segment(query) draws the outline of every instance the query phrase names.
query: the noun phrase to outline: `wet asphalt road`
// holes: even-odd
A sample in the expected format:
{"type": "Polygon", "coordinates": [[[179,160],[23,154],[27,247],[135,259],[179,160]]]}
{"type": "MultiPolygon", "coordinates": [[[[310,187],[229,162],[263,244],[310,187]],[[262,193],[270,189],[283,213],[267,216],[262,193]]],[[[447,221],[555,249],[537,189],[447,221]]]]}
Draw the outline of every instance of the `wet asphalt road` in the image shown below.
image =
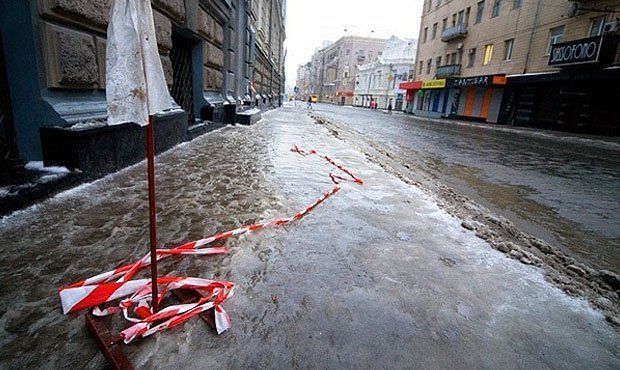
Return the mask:
{"type": "MultiPolygon", "coordinates": [[[[533,368],[582,369],[619,367],[618,332],[584,301],[570,297],[546,281],[541,269],[522,264],[497,251],[436,205],[431,195],[396,178],[368,160],[360,150],[332,136],[325,126],[318,125],[302,110],[286,107],[266,113],[263,120],[249,127],[230,127],[197,138],[156,157],[160,244],[169,247],[249,223],[294,215],[331,187],[328,164],[314,157],[302,157],[288,149],[294,144],[330,155],[365,181],[363,186],[350,183],[298,223],[246,235],[228,242],[231,251],[227,255],[170,259],[159,265],[162,275],[187,276],[227,280],[236,283],[235,295],[223,304],[234,322],[231,330],[218,336],[198,319],[124,348],[137,368],[172,369],[215,368],[323,369],[430,368],[533,368]]],[[[86,331],[81,313],[62,316],[56,291],[59,287],[142,257],[148,244],[145,166],[144,162],[91,184],[87,184],[0,220],[0,237],[7,250],[0,257],[0,368],[104,369],[106,363],[86,331]]]]}
{"type": "Polygon", "coordinates": [[[326,118],[340,131],[347,131],[360,147],[371,145],[381,148],[395,158],[417,164],[457,190],[509,219],[522,230],[547,241],[592,266],[620,273],[620,174],[620,141],[615,139],[588,137],[537,130],[527,130],[488,124],[433,120],[398,114],[388,115],[380,111],[323,104],[316,104],[313,113],[326,118]]]}

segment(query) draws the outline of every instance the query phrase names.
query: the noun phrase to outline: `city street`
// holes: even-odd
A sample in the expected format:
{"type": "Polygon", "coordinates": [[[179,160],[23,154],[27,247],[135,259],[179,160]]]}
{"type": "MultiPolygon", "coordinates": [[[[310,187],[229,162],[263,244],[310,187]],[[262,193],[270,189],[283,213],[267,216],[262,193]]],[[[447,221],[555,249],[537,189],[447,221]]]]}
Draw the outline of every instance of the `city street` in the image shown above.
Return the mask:
{"type": "Polygon", "coordinates": [[[598,267],[620,272],[620,200],[620,141],[613,138],[592,138],[539,130],[520,130],[505,126],[463,122],[432,120],[405,115],[387,115],[361,108],[320,105],[314,113],[329,120],[332,127],[362,148],[374,147],[399,161],[421,169],[508,218],[522,229],[552,243],[598,267]]]}
{"type": "MultiPolygon", "coordinates": [[[[334,168],[316,156],[302,156],[289,150],[293,144],[327,155],[365,181],[363,185],[345,182],[341,190],[298,222],[229,239],[228,255],[174,257],[160,264],[160,274],[226,280],[236,284],[235,295],[223,304],[232,319],[232,328],[219,336],[198,319],[124,347],[136,368],[318,368],[489,368],[618,369],[620,364],[618,321],[618,298],[613,286],[618,268],[619,178],[618,143],[563,136],[546,137],[542,133],[478,128],[476,124],[444,123],[356,108],[316,104],[311,111],[299,102],[265,113],[256,125],[227,127],[178,146],[156,157],[159,240],[162,247],[171,247],[251,223],[292,216],[333,186],[328,175],[334,168]]],[[[105,360],[84,327],[83,312],[63,316],[56,289],[143,257],[149,244],[146,166],[144,162],[65,192],[39,204],[0,219],[0,238],[5,244],[0,273],[0,368],[105,368],[105,360]]]]}

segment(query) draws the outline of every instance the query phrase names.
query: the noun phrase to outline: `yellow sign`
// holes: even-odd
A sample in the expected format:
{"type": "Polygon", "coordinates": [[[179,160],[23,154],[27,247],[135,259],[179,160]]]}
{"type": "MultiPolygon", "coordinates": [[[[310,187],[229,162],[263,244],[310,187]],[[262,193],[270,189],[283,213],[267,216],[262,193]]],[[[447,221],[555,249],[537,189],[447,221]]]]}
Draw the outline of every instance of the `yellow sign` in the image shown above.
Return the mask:
{"type": "Polygon", "coordinates": [[[423,81],[422,84],[422,89],[429,89],[444,88],[446,85],[446,79],[436,79],[438,80],[433,80],[423,81]]]}

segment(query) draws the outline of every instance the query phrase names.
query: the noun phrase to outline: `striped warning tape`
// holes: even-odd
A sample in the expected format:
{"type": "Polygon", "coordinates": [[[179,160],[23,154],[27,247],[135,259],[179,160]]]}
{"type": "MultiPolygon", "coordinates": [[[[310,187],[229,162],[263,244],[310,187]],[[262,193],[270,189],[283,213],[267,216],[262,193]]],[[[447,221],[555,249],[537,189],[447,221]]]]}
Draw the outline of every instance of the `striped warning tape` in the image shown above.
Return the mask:
{"type": "MultiPolygon", "coordinates": [[[[232,296],[234,291],[234,283],[187,277],[161,277],[157,279],[159,304],[169,291],[177,289],[194,289],[202,296],[197,302],[166,307],[154,314],[150,305],[152,288],[150,279],[131,280],[140,270],[150,265],[150,253],[137,261],[69,285],[59,290],[63,313],[67,314],[91,307],[95,315],[102,316],[122,312],[127,320],[135,324],[120,333],[126,344],[139,337],[145,337],[180,324],[197,314],[213,308],[215,313],[216,330],[220,333],[230,328],[231,322],[229,317],[221,306],[223,302],[232,296]],[[102,309],[97,306],[120,299],[118,306],[113,306],[102,309]]],[[[330,190],[324,193],[314,202],[292,216],[244,226],[168,249],[156,249],[157,260],[176,255],[206,255],[227,253],[227,248],[209,246],[214,242],[221,241],[250,232],[291,223],[302,218],[325,200],[339,191],[341,182],[346,181],[363,184],[362,180],[327,156],[320,155],[314,150],[306,151],[294,145],[290,150],[303,156],[317,155],[344,173],[346,176],[336,175],[330,172],[329,176],[334,184],[330,190]]]]}

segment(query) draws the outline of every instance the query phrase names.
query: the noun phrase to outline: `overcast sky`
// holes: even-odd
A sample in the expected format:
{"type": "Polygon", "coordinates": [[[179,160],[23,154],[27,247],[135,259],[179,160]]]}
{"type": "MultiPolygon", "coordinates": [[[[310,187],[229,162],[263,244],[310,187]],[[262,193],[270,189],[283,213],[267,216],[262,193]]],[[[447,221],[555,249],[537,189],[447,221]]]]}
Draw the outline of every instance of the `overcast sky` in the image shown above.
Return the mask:
{"type": "Polygon", "coordinates": [[[285,49],[287,49],[286,66],[287,86],[294,86],[298,64],[309,62],[314,50],[322,46],[323,40],[335,41],[339,38],[346,35],[369,36],[381,38],[389,38],[392,34],[402,38],[418,38],[420,20],[423,1],[419,0],[391,0],[375,1],[345,0],[287,0],[285,49]]]}

